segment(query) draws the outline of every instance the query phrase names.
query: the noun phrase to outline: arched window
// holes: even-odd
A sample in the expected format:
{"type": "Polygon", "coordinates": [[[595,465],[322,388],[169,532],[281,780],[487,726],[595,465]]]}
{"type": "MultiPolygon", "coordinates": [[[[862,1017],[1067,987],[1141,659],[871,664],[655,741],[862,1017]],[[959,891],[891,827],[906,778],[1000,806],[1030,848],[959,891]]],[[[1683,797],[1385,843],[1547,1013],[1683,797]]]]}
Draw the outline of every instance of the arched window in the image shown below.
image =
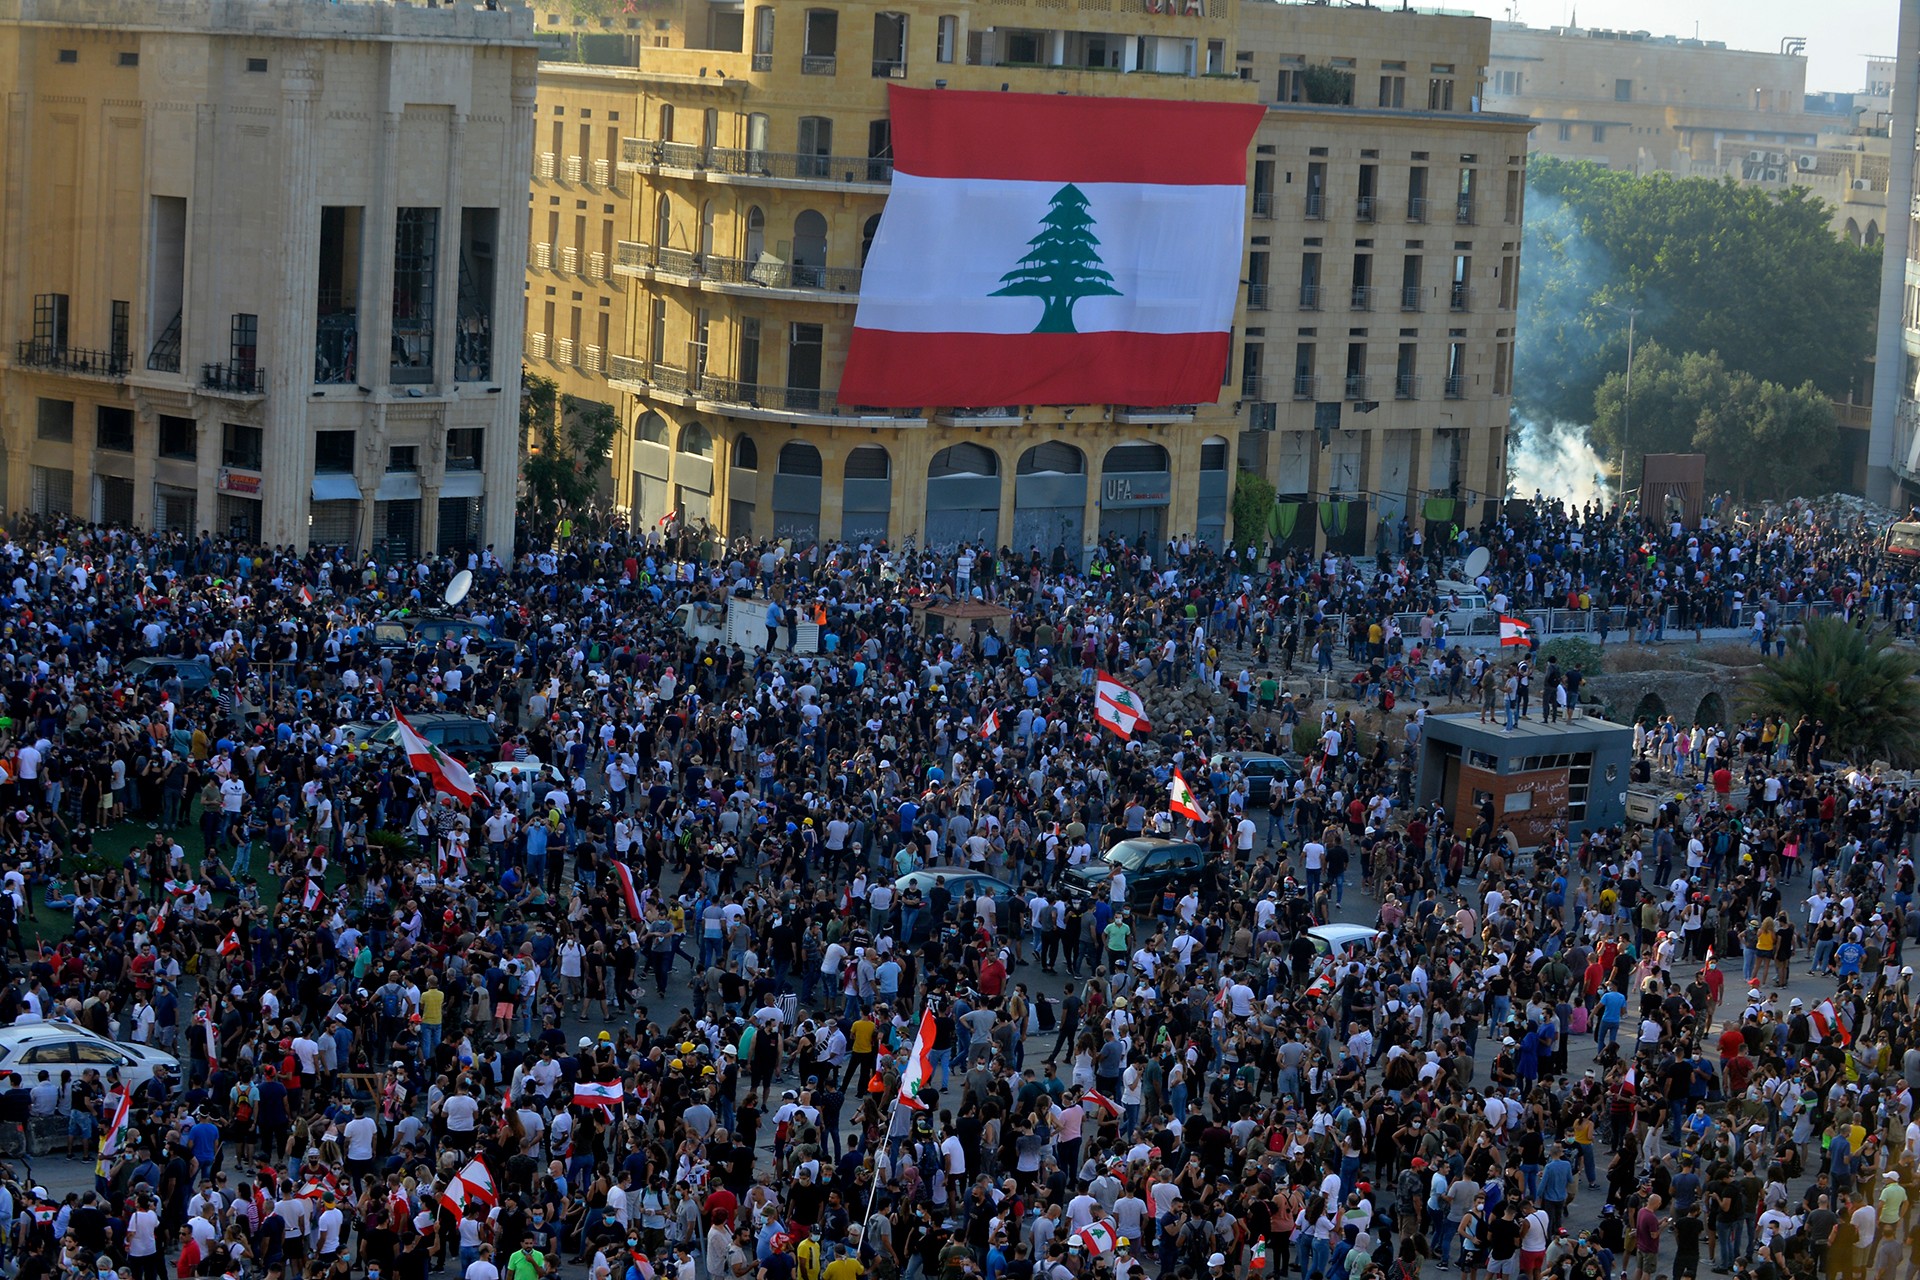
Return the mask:
{"type": "Polygon", "coordinates": [[[674,126],[674,108],[672,104],[663,104],[659,107],[657,140],[664,142],[673,142],[674,126]]]}
{"type": "Polygon", "coordinates": [[[667,424],[660,414],[650,410],[643,414],[636,423],[636,436],[640,441],[665,446],[668,438],[667,424]]]}
{"type": "Polygon", "coordinates": [[[1147,443],[1132,443],[1113,446],[1107,453],[1102,467],[1105,473],[1142,473],[1162,472],[1170,470],[1167,450],[1160,445],[1147,443]]]}
{"type": "Polygon", "coordinates": [[[877,213],[863,223],[860,261],[863,268],[865,265],[879,227],[880,217],[877,213]]]}
{"type": "Polygon", "coordinates": [[[827,222],[821,214],[810,209],[803,211],[795,218],[793,236],[793,265],[797,268],[803,266],[817,268],[824,267],[827,248],[827,222]]]}
{"type": "Polygon", "coordinates": [[[746,217],[746,235],[744,257],[748,263],[756,263],[763,256],[765,243],[765,213],[758,205],[749,207],[746,217]]]}
{"type": "Polygon", "coordinates": [[[704,201],[701,207],[700,238],[699,252],[704,255],[711,255],[714,251],[715,205],[712,200],[704,201]]]}
{"type": "Polygon", "coordinates": [[[659,197],[656,206],[655,228],[654,232],[656,248],[669,247],[671,243],[672,227],[672,208],[671,197],[663,192],[659,197]]]}
{"type": "Polygon", "coordinates": [[[882,480],[890,478],[890,457],[884,446],[874,445],[865,445],[850,451],[845,463],[845,478],[851,480],[882,480]]]}
{"type": "Polygon", "coordinates": [[[997,476],[1000,470],[998,455],[983,446],[971,443],[962,443],[947,447],[936,453],[930,462],[928,472],[930,478],[953,476],[997,476]]]}
{"type": "Polygon", "coordinates": [[[682,428],[679,438],[678,453],[704,457],[711,456],[713,444],[711,433],[703,426],[697,423],[692,423],[682,428]]]}
{"type": "Polygon", "coordinates": [[[747,470],[758,470],[757,445],[753,439],[744,435],[736,438],[733,448],[732,465],[737,468],[747,470]]]}
{"type": "Polygon", "coordinates": [[[1035,446],[1024,453],[1017,464],[1017,475],[1034,475],[1051,474],[1074,475],[1084,474],[1086,467],[1084,454],[1077,448],[1066,443],[1054,441],[1035,446]]]}
{"type": "Polygon", "coordinates": [[[821,456],[815,446],[795,441],[783,446],[778,457],[778,474],[790,476],[820,477],[823,472],[821,456]]]}

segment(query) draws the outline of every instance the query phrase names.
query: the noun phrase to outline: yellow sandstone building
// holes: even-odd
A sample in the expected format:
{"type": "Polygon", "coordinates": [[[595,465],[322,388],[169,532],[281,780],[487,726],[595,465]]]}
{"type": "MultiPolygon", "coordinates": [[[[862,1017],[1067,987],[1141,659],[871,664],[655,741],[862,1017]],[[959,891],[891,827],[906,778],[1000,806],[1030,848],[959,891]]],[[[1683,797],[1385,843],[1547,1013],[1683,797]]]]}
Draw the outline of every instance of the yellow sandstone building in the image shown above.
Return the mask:
{"type": "Polygon", "coordinates": [[[672,514],[736,537],[990,545],[1077,558],[1099,539],[1224,538],[1236,468],[1264,474],[1283,500],[1269,536],[1292,546],[1360,551],[1404,520],[1468,524],[1502,491],[1528,120],[1479,109],[1491,24],[1479,19],[1235,0],[1006,0],[984,4],[735,4],[682,0],[600,19],[545,13],[534,151],[526,321],[528,366],[572,396],[611,404],[621,421],[608,498],[641,526],[672,514]],[[889,86],[1259,102],[1269,107],[1248,159],[1246,250],[1230,360],[1214,403],[892,411],[842,403],[836,394],[869,247],[893,177],[886,94],[889,86]]]}
{"type": "Polygon", "coordinates": [[[524,194],[534,122],[536,61],[531,14],[478,0],[432,6],[294,0],[0,0],[0,73],[6,88],[0,158],[6,177],[0,280],[0,401],[5,509],[305,547],[311,542],[399,556],[511,546],[517,477],[524,194]]]}

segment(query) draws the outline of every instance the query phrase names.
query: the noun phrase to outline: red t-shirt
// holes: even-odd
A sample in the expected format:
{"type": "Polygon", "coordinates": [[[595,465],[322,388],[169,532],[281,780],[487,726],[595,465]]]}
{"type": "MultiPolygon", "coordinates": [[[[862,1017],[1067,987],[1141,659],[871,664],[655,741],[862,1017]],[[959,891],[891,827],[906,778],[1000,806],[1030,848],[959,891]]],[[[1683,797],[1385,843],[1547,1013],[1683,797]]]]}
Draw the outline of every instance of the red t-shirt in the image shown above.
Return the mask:
{"type": "Polygon", "coordinates": [[[1738,1027],[1729,1026],[1720,1037],[1720,1055],[1724,1062],[1729,1060],[1744,1050],[1745,1040],[1743,1033],[1738,1027]]]}

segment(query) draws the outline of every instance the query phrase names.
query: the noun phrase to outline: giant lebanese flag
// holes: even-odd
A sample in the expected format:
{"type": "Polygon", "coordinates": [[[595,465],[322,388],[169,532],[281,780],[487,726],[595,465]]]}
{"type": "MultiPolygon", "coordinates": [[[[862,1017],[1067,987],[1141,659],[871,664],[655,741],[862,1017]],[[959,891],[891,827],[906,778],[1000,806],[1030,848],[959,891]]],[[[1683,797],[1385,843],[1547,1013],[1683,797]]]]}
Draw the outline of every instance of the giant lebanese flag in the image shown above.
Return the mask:
{"type": "Polygon", "coordinates": [[[838,394],[842,404],[886,407],[1202,403],[1220,398],[1244,245],[1247,150],[1263,111],[1257,105],[891,88],[889,96],[895,171],[882,219],[864,267],[854,332],[838,394]]]}
{"type": "Polygon", "coordinates": [[[919,1094],[931,1077],[931,1052],[936,1033],[935,1019],[931,1009],[927,1008],[923,1012],[910,1052],[908,1061],[902,1073],[897,1098],[898,1102],[914,1110],[927,1110],[927,1104],[919,1099],[919,1094]]]}

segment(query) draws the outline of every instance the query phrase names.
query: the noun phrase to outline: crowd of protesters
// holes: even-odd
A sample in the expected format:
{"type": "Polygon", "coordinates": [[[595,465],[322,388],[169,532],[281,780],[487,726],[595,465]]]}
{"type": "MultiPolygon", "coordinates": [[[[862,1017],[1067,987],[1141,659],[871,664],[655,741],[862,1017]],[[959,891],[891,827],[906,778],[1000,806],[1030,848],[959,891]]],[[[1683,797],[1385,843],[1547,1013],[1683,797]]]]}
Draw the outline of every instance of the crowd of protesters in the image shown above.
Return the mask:
{"type": "Polygon", "coordinates": [[[1299,1275],[1306,1280],[1402,1280],[1437,1270],[1586,1279],[1721,1272],[1893,1280],[1911,1271],[1920,1049],[1905,940],[1920,937],[1906,797],[1865,772],[1821,769],[1822,725],[1651,726],[1637,742],[1643,774],[1688,780],[1654,826],[1565,836],[1516,859],[1491,813],[1414,807],[1411,764],[1429,708],[1413,686],[1391,720],[1389,668],[1468,663],[1480,688],[1500,670],[1430,626],[1402,637],[1393,615],[1442,612],[1450,556],[1484,543],[1495,605],[1625,606],[1652,639],[1672,607],[1717,626],[1810,598],[1898,620],[1905,595],[1879,573],[1869,538],[1803,509],[1732,514],[1697,530],[1539,504],[1477,533],[1388,528],[1370,565],[1298,552],[1256,559],[1192,544],[993,552],[715,542],[705,531],[566,527],[552,543],[390,564],[46,520],[14,520],[0,549],[8,617],[0,642],[3,1023],[63,1020],[176,1055],[180,1068],[132,1084],[114,1067],[40,1081],[19,1061],[0,1118],[97,1167],[93,1190],[53,1197],[16,1167],[0,1189],[15,1277],[402,1277],[764,1280],[1299,1275]],[[460,713],[488,724],[499,746],[466,758],[481,796],[457,799],[368,731],[395,714],[460,713]],[[1198,843],[1203,869],[1153,902],[1068,875],[1116,842],[1147,834],[1198,843]],[[816,624],[819,653],[748,651],[675,629],[677,604],[751,598],[775,634],[816,624]],[[1331,666],[1341,646],[1374,706],[1370,729],[1287,680],[1296,654],[1331,666]],[[913,606],[967,596],[1006,610],[998,630],[932,634],[913,606]],[[1151,720],[1126,740],[1098,726],[1095,672],[1137,689],[1151,720]],[[1231,751],[1296,752],[1297,770],[1263,809],[1231,751]],[[385,624],[436,615],[456,571],[474,582],[437,642],[385,624]],[[1326,952],[1306,928],[1345,919],[1380,932],[1326,952]],[[957,893],[925,867],[990,874],[1003,892],[957,893]],[[1167,797],[1179,769],[1207,818],[1175,817],[1167,797]],[[1818,975],[1821,1000],[1779,994],[1794,973],[1818,975]],[[1153,714],[1191,690],[1204,714],[1153,714]]]}

